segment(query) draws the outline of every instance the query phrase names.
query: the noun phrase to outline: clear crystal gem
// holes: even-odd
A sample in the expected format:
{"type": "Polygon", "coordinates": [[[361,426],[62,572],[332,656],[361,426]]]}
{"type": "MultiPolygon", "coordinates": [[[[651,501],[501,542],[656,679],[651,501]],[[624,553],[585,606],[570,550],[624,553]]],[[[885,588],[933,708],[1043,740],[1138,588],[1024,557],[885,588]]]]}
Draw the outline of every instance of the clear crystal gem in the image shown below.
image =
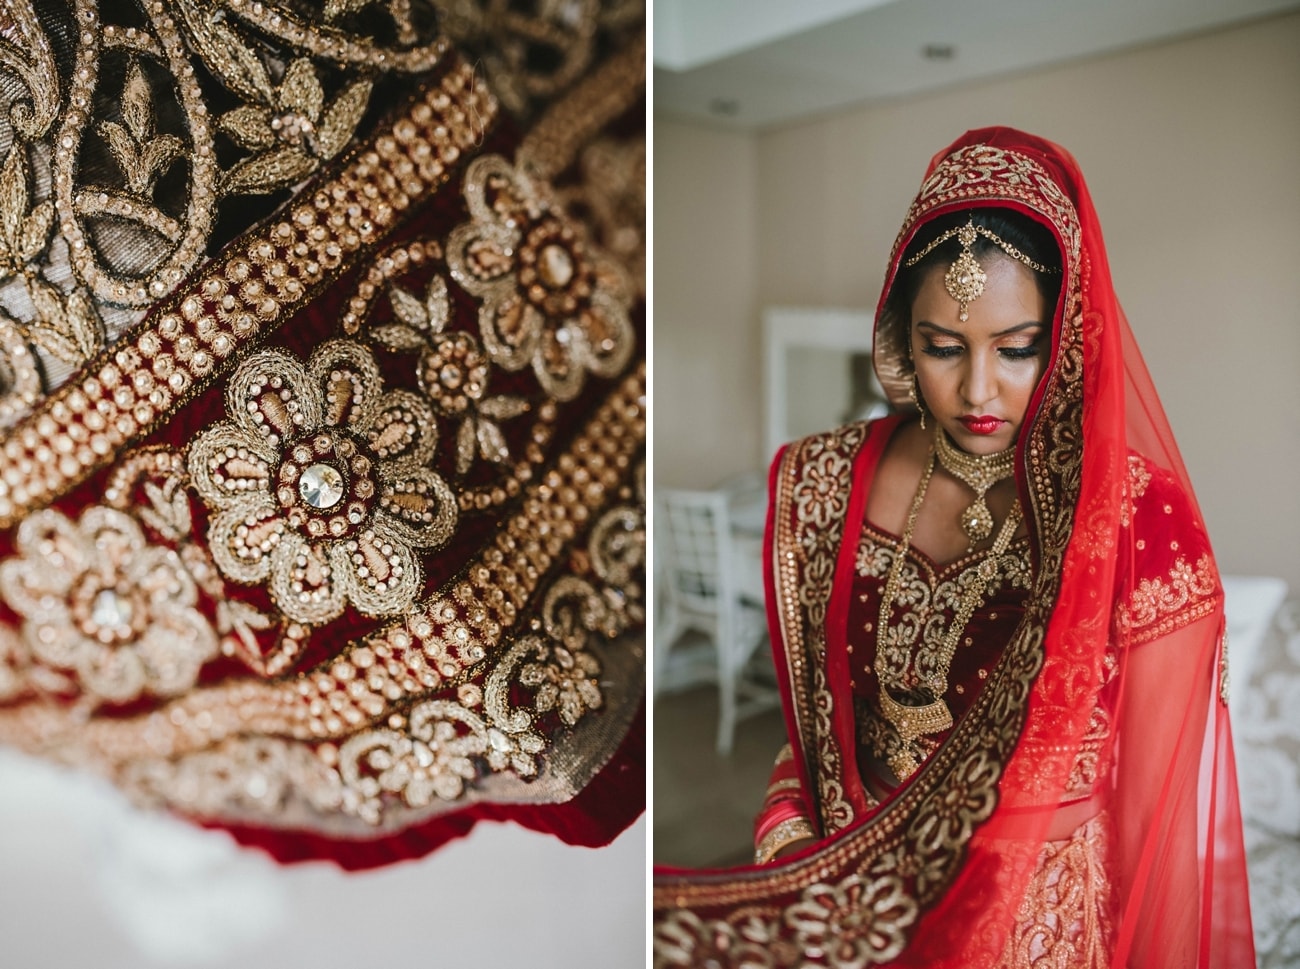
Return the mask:
{"type": "Polygon", "coordinates": [[[553,244],[541,249],[539,261],[539,273],[544,283],[552,288],[558,288],[566,286],[574,276],[574,265],[572,257],[565,247],[553,244]]]}
{"type": "Polygon", "coordinates": [[[459,387],[463,380],[463,375],[461,369],[453,364],[446,364],[442,368],[439,374],[440,382],[450,389],[455,389],[459,387]]]}
{"type": "Polygon", "coordinates": [[[91,615],[92,621],[101,628],[115,629],[129,626],[133,615],[133,609],[130,602],[110,589],[103,589],[97,593],[93,601],[91,615]]]}
{"type": "Polygon", "coordinates": [[[325,509],[332,507],[340,501],[344,493],[344,479],[337,469],[327,464],[314,464],[304,471],[299,482],[299,492],[304,501],[314,508],[325,509]]]}

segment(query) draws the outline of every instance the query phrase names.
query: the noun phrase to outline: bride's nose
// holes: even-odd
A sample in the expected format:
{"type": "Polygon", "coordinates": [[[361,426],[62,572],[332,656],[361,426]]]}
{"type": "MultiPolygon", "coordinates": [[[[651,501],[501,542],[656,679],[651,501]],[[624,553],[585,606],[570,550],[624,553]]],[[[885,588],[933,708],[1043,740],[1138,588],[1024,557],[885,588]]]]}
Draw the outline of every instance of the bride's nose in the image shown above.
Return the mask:
{"type": "Polygon", "coordinates": [[[971,353],[966,356],[966,365],[962,377],[961,390],[964,400],[973,407],[978,407],[987,403],[997,397],[997,382],[994,364],[983,354],[971,353]]]}

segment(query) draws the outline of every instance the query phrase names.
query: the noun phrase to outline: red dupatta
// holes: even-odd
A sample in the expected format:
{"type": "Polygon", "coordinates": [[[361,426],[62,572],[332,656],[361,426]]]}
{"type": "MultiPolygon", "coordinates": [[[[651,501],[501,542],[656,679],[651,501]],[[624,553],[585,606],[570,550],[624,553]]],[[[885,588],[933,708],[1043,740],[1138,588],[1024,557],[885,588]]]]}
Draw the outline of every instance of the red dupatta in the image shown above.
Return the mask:
{"type": "Polygon", "coordinates": [[[1017,482],[1029,529],[1035,577],[1025,615],[981,694],[941,748],[884,803],[870,808],[855,781],[852,708],[838,670],[846,567],[844,522],[861,522],[864,473],[887,434],[857,424],[790,445],[774,465],[767,552],[771,627],[795,758],[824,837],[814,849],[780,865],[702,873],[661,873],[655,887],[657,965],[783,966],[796,964],[946,966],[1032,965],[1033,946],[1014,951],[1020,915],[1057,808],[1084,787],[1099,799],[1115,829],[1104,873],[1112,886],[1108,951],[1087,956],[1087,964],[1124,967],[1253,966],[1244,859],[1226,703],[1221,699],[1222,594],[1185,469],[1111,283],[1100,227],[1076,162],[1055,144],[1009,129],[971,131],[934,159],[897,239],[877,316],[877,373],[896,406],[907,408],[902,324],[886,301],[902,254],[919,227],[942,214],[986,205],[1015,209],[1049,226],[1060,244],[1065,281],[1054,317],[1052,354],[1017,446],[1017,482]]]}

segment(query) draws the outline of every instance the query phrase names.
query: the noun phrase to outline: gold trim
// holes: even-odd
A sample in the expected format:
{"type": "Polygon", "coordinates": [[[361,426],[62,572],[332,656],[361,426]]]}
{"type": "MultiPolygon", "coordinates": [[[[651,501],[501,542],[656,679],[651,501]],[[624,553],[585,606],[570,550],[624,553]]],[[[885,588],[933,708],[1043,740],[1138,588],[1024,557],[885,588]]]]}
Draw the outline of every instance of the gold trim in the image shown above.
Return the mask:
{"type": "Polygon", "coordinates": [[[101,353],[10,431],[0,449],[0,527],[11,527],[30,512],[53,501],[114,460],[128,445],[150,434],[233,363],[242,348],[261,340],[349,266],[350,256],[381,241],[396,226],[402,212],[433,193],[450,178],[463,154],[479,142],[499,111],[496,99],[477,84],[473,67],[458,63],[436,84],[418,96],[398,118],[360,147],[336,174],[303,191],[275,221],[244,237],[169,298],[129,337],[101,353]]]}
{"type": "Polygon", "coordinates": [[[503,523],[494,541],[462,570],[460,581],[449,582],[410,615],[352,643],[312,673],[274,683],[243,681],[195,691],[142,717],[78,723],[69,711],[30,704],[0,711],[0,738],[28,749],[67,756],[62,747],[80,748],[89,761],[125,762],[143,752],[171,758],[246,733],[321,740],[342,738],[386,716],[396,707],[465,683],[509,647],[526,607],[550,579],[586,520],[600,512],[589,503],[592,486],[600,485],[606,503],[616,500],[645,436],[645,369],[643,363],[615,387],[549,473],[527,490],[516,513],[503,523]]]}

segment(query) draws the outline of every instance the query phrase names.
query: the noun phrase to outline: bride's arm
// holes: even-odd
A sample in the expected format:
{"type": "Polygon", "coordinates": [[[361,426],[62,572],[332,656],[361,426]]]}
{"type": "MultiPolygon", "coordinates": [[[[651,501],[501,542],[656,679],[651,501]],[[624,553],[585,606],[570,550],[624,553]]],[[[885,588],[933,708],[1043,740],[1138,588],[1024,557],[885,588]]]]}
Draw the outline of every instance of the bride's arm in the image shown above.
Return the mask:
{"type": "Polygon", "coordinates": [[[809,810],[790,745],[785,744],[777,756],[769,782],[763,807],[755,821],[755,863],[763,864],[799,851],[815,840],[815,830],[811,822],[809,810]]]}

